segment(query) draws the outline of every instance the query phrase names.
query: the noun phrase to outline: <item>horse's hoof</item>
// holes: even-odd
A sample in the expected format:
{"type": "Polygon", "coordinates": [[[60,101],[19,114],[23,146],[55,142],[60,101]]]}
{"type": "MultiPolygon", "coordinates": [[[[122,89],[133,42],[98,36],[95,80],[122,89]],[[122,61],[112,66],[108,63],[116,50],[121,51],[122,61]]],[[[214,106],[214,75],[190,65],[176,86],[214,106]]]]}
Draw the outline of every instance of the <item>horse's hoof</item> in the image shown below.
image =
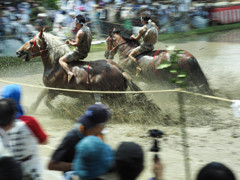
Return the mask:
{"type": "Polygon", "coordinates": [[[142,70],[139,66],[138,68],[137,66],[136,71],[137,69],[136,76],[140,76],[138,75],[140,74],[142,70]]]}

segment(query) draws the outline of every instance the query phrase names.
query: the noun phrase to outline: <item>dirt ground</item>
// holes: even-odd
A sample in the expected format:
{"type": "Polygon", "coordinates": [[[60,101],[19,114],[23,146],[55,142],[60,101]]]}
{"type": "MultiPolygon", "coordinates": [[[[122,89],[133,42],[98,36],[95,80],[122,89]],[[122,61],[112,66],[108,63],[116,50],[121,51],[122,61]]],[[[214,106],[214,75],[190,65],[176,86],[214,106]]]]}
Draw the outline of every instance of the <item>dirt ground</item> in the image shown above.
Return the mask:
{"type": "MultiPolygon", "coordinates": [[[[137,117],[127,123],[118,120],[117,116],[109,122],[107,126],[106,143],[115,149],[123,141],[133,141],[139,143],[144,150],[145,156],[144,170],[138,179],[145,180],[152,177],[152,160],[153,154],[150,150],[153,140],[148,134],[148,130],[153,129],[158,129],[164,131],[165,135],[160,141],[160,146],[161,150],[159,154],[164,165],[164,179],[172,179],[185,180],[185,159],[189,161],[190,167],[189,171],[191,175],[191,180],[195,179],[197,171],[205,164],[212,161],[216,161],[224,163],[232,169],[237,177],[240,178],[240,158],[239,154],[240,144],[240,133],[239,129],[240,125],[240,118],[234,117],[230,100],[236,99],[240,100],[240,82],[239,78],[240,74],[239,47],[239,38],[240,31],[232,31],[206,36],[201,36],[197,38],[192,38],[179,42],[161,42],[157,44],[156,49],[164,49],[166,45],[175,45],[190,52],[195,55],[208,79],[210,86],[214,91],[216,97],[222,98],[222,100],[217,100],[184,94],[184,105],[186,121],[186,127],[189,157],[184,156],[181,124],[179,122],[179,106],[176,93],[148,93],[147,97],[151,99],[161,108],[163,113],[168,115],[165,125],[159,124],[152,125],[138,121],[138,115],[144,113],[139,106],[139,111],[134,111],[132,106],[124,102],[120,102],[120,108],[137,117]]],[[[24,64],[18,67],[10,67],[5,71],[0,73],[2,79],[12,82],[19,83],[24,83],[23,88],[23,96],[22,103],[27,113],[34,116],[38,119],[49,136],[49,144],[45,146],[39,146],[43,169],[43,174],[44,180],[57,179],[62,179],[61,173],[47,170],[46,165],[52,153],[68,130],[72,128],[74,124],[74,119],[78,115],[69,113],[65,116],[52,113],[43,102],[35,113],[31,113],[30,109],[32,104],[41,90],[39,87],[29,87],[28,84],[36,86],[42,86],[42,66],[40,61],[33,64],[24,64]]],[[[63,103],[65,105],[63,109],[74,110],[68,103],[74,101],[70,98],[66,97],[59,97],[56,101],[57,107],[61,108],[63,103]]],[[[166,89],[157,84],[149,84],[145,82],[138,81],[137,83],[143,90],[162,89],[166,89]]],[[[84,101],[78,111],[82,111],[89,105],[90,101],[84,101]]],[[[90,54],[88,58],[103,57],[103,52],[99,53],[90,54]]],[[[146,121],[151,122],[151,118],[158,115],[153,112],[146,121]]],[[[118,109],[111,110],[116,114],[124,115],[123,111],[118,112],[118,109]]],[[[0,88],[7,83],[0,81],[0,88]]]]}

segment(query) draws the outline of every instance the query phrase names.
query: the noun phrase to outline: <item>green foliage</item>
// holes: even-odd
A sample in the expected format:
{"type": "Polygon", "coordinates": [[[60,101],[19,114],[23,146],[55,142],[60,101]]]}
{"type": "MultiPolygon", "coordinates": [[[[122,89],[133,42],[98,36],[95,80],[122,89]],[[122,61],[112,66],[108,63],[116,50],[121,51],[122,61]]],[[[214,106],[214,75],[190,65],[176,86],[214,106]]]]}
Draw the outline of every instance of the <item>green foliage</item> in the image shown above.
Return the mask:
{"type": "Polygon", "coordinates": [[[51,9],[58,9],[58,5],[57,4],[58,0],[42,0],[43,5],[48,9],[50,8],[51,9]]]}
{"type": "Polygon", "coordinates": [[[164,59],[165,60],[162,60],[161,64],[155,69],[164,69],[170,67],[171,67],[171,62],[168,62],[168,61],[164,59]]]}
{"type": "Polygon", "coordinates": [[[167,69],[171,74],[175,74],[176,76],[175,78],[171,78],[170,81],[172,83],[174,83],[180,86],[180,87],[184,87],[185,85],[184,79],[187,77],[187,73],[184,71],[180,71],[178,67],[178,61],[180,57],[181,54],[183,54],[183,51],[181,50],[175,50],[175,47],[169,47],[169,50],[168,48],[170,55],[170,61],[168,61],[165,59],[162,60],[161,64],[158,64],[160,65],[155,68],[158,69],[167,69]]]}

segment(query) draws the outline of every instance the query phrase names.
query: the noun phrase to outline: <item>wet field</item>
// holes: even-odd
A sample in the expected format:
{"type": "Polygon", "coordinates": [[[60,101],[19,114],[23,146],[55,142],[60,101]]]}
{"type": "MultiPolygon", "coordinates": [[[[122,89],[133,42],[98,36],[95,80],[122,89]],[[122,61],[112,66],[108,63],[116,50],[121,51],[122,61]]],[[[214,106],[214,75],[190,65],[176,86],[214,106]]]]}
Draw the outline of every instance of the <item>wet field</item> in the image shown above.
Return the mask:
{"type": "MultiPolygon", "coordinates": [[[[194,179],[197,171],[201,166],[210,161],[218,161],[224,163],[234,170],[235,174],[240,177],[240,162],[239,151],[240,145],[239,141],[240,135],[239,129],[240,123],[240,119],[233,116],[230,100],[240,99],[240,73],[239,69],[240,65],[239,56],[240,29],[231,31],[193,37],[172,41],[159,42],[154,49],[166,49],[166,45],[172,45],[190,52],[195,56],[207,78],[211,88],[216,96],[219,100],[184,94],[184,100],[185,106],[189,148],[191,177],[194,179]]],[[[124,101],[119,103],[116,107],[112,108],[114,114],[113,118],[107,127],[106,142],[115,149],[121,141],[134,141],[139,143],[143,148],[145,152],[145,168],[139,179],[144,180],[152,176],[151,166],[152,154],[149,150],[152,144],[152,140],[148,135],[147,130],[155,128],[165,131],[166,135],[161,141],[161,150],[160,155],[164,165],[164,179],[185,179],[184,160],[181,133],[181,128],[179,124],[179,106],[176,92],[166,92],[156,93],[150,92],[145,94],[154,103],[162,109],[162,113],[167,116],[166,125],[151,125],[151,118],[157,116],[157,112],[152,112],[147,119],[148,123],[139,122],[140,116],[145,112],[136,104],[133,105],[124,101]],[[126,123],[121,120],[120,116],[124,116],[128,112],[130,112],[126,123]]],[[[38,95],[41,91],[43,86],[42,79],[43,67],[41,62],[32,62],[28,63],[23,63],[16,67],[9,67],[0,73],[1,79],[14,83],[23,83],[23,96],[22,103],[27,113],[36,117],[49,135],[49,144],[46,146],[40,146],[40,151],[44,172],[44,179],[61,179],[61,173],[46,170],[46,164],[54,149],[60,142],[65,133],[73,127],[74,119],[81,115],[81,112],[94,101],[90,99],[80,100],[82,105],[78,107],[74,106],[77,100],[62,95],[56,98],[53,103],[60,111],[64,112],[64,116],[51,112],[42,101],[35,114],[30,111],[32,103],[36,100],[38,95]]],[[[168,87],[162,87],[160,83],[149,84],[138,79],[134,82],[143,90],[157,90],[168,89],[168,87]]],[[[104,52],[90,53],[87,59],[95,60],[103,57],[104,52]]],[[[0,87],[4,86],[7,82],[0,82],[0,87]]]]}

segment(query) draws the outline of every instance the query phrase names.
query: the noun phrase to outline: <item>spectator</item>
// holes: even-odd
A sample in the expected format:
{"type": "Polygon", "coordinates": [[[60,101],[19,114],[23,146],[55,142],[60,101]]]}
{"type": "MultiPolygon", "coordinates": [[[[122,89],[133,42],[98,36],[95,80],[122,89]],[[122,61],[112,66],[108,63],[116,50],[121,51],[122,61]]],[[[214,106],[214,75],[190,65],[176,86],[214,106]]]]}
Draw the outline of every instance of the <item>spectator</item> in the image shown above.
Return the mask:
{"type": "MultiPolygon", "coordinates": [[[[116,161],[115,159],[116,170],[119,177],[119,180],[135,180],[139,176],[142,171],[144,167],[144,154],[141,146],[133,142],[122,142],[117,149],[116,154],[116,161]]],[[[154,177],[148,180],[162,180],[163,165],[162,164],[159,159],[154,159],[153,168],[153,170],[155,177],[154,177]]]]}
{"type": "Polygon", "coordinates": [[[0,99],[0,155],[3,156],[9,156],[11,155],[10,148],[9,138],[7,134],[7,130],[8,132],[13,126],[14,122],[14,118],[16,111],[16,107],[14,101],[6,98],[7,99],[0,99]]]}
{"type": "Polygon", "coordinates": [[[235,176],[231,170],[223,164],[218,162],[212,162],[206,165],[202,168],[200,170],[197,176],[197,180],[236,180],[235,176]]]}
{"type": "Polygon", "coordinates": [[[47,138],[46,134],[45,134],[37,121],[34,117],[24,115],[23,109],[20,104],[21,94],[21,86],[14,84],[3,86],[1,94],[2,98],[9,98],[15,101],[17,109],[13,128],[8,132],[9,137],[10,141],[10,145],[13,152],[15,158],[21,165],[24,178],[34,180],[40,179],[41,169],[39,156],[38,151],[38,144],[47,144],[47,138]]]}
{"type": "Polygon", "coordinates": [[[144,156],[142,148],[137,144],[133,142],[122,142],[118,148],[117,148],[115,160],[116,166],[116,170],[120,180],[135,180],[139,175],[142,171],[144,167],[144,156]]]}
{"type": "Polygon", "coordinates": [[[10,156],[2,156],[4,157],[0,157],[0,174],[1,180],[22,180],[22,173],[20,164],[12,157],[10,156]]]}
{"type": "MultiPolygon", "coordinates": [[[[88,136],[84,138],[76,145],[76,151],[73,163],[73,171],[68,173],[71,178],[73,176],[71,175],[76,176],[82,180],[104,180],[104,179],[103,175],[109,171],[113,166],[114,160],[114,153],[112,149],[99,138],[95,136],[88,136]]],[[[72,179],[70,178],[65,178],[68,179],[72,179]]]]}
{"type": "Polygon", "coordinates": [[[48,165],[48,169],[53,170],[62,171],[64,172],[72,170],[72,162],[74,157],[76,144],[84,137],[86,136],[93,135],[102,137],[101,132],[104,128],[105,124],[110,117],[110,112],[107,106],[106,106],[102,104],[93,104],[95,105],[90,105],[84,115],[82,116],[77,120],[78,122],[73,129],[68,132],[57,149],[53,154],[51,159],[48,165]]]}

